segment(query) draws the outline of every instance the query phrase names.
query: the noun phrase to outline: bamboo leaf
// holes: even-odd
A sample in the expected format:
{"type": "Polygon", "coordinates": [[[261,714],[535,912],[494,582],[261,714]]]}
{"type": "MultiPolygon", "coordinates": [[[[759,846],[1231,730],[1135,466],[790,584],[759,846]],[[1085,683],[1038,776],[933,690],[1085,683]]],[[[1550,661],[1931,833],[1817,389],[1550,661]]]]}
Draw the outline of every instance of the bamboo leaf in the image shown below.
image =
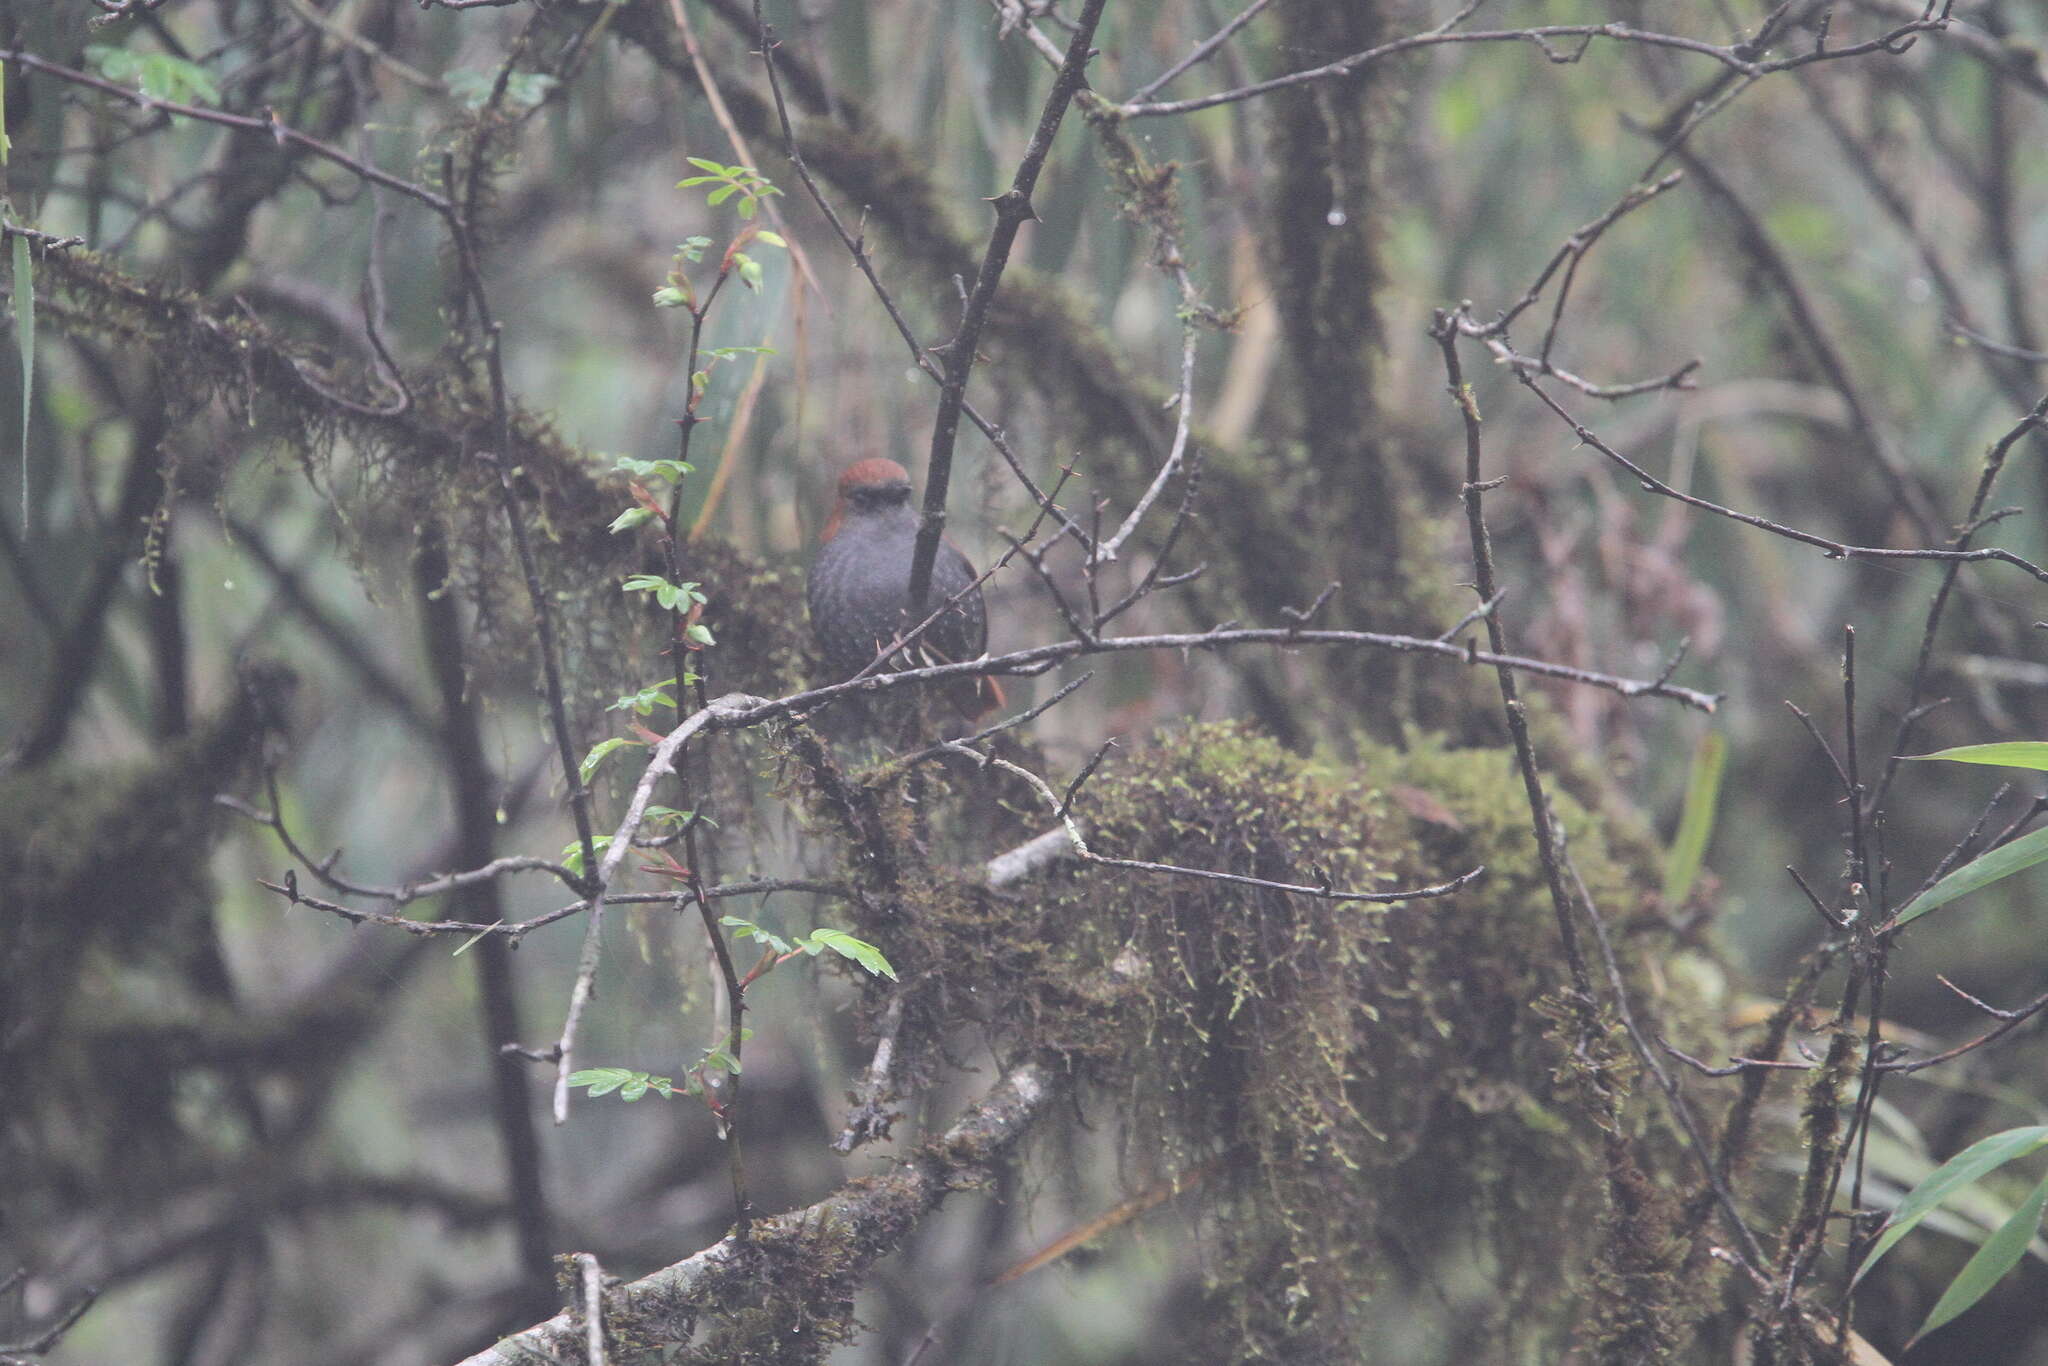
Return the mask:
{"type": "Polygon", "coordinates": [[[1998,1167],[2048,1145],[2048,1126],[2028,1126],[2002,1132],[1979,1141],[1949,1160],[1919,1184],[1903,1199],[1856,1274],[1860,1281],[1885,1253],[1938,1207],[1998,1167]]]}
{"type": "Polygon", "coordinates": [[[2048,741],[2014,741],[1961,746],[1927,754],[1900,756],[1911,761],[1945,761],[2009,767],[2048,771],[2048,741]]]}
{"type": "Polygon", "coordinates": [[[1718,732],[1710,732],[1702,738],[1695,753],[1678,829],[1668,853],[1664,872],[1662,896],[1667,908],[1674,908],[1682,904],[1696,880],[1713,828],[1725,764],[1726,740],[1718,732]]]}
{"type": "Polygon", "coordinates": [[[1997,1230],[1979,1248],[1946,1289],[1908,1345],[1912,1346],[1974,1305],[2017,1264],[2040,1225],[2044,1209],[2048,1209],[2048,1178],[2042,1179],[2026,1202],[1997,1230]]]}
{"type": "Polygon", "coordinates": [[[1989,851],[1952,871],[1911,901],[1898,915],[1896,925],[1904,925],[1967,894],[2048,859],[2048,827],[2043,827],[1989,851]]]}

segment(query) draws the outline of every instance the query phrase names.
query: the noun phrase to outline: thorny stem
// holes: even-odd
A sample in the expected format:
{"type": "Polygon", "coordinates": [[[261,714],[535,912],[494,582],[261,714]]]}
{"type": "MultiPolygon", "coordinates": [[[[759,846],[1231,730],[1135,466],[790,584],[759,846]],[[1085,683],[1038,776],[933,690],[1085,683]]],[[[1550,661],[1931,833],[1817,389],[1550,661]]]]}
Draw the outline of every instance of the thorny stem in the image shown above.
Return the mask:
{"type": "Polygon", "coordinates": [[[1064,60],[1042,110],[1036,130],[1018,166],[1011,188],[993,201],[997,221],[972,287],[958,332],[946,348],[943,379],[926,474],[922,522],[913,551],[908,596],[913,615],[924,607],[945,520],[953,454],[961,409],[980,336],[1022,223],[1037,218],[1030,197],[1068,106],[1084,84],[1093,37],[1107,0],[1086,0],[1064,60]]]}
{"type": "MultiPolygon", "coordinates": [[[[729,1035],[727,1049],[736,1064],[741,1060],[744,1035],[745,992],[725,937],[703,884],[695,821],[685,826],[685,845],[688,862],[688,887],[714,952],[727,997],[729,1009],[729,1035]]],[[[726,1076],[721,1116],[722,1127],[730,1152],[730,1166],[735,1202],[735,1239],[746,1239],[753,1218],[744,1165],[740,1123],[741,1075],[737,1065],[726,1076]]]]}
{"type": "MultiPolygon", "coordinates": [[[[784,97],[776,54],[780,43],[773,28],[762,20],[760,0],[754,0],[753,18],[781,135],[783,152],[811,200],[847,250],[909,351],[910,361],[933,382],[943,384],[943,373],[918,339],[895,300],[877,273],[863,235],[856,237],[823,194],[801,153],[784,97]]],[[[1084,531],[1031,479],[1004,432],[966,400],[963,393],[960,410],[988,440],[1041,511],[1053,516],[1062,530],[1086,548],[1092,545],[1084,531]]]]}
{"type": "MultiPolygon", "coordinates": [[[[1537,760],[1513,669],[1500,666],[1496,675],[1528,803],[1539,855],[1582,1018],[1590,1028],[1594,998],[1590,974],[1571,910],[1571,901],[1558,860],[1550,810],[1541,785],[1537,760]]],[[[1432,331],[1442,353],[1450,393],[1462,419],[1465,435],[1466,463],[1462,493],[1475,572],[1475,591],[1482,602],[1491,602],[1498,594],[1489,533],[1483,511],[1482,454],[1479,410],[1469,386],[1464,379],[1457,351],[1458,332],[1454,314],[1439,310],[1432,331]]],[[[1494,654],[1506,655],[1506,638],[1498,610],[1484,614],[1484,624],[1494,654]]]]}

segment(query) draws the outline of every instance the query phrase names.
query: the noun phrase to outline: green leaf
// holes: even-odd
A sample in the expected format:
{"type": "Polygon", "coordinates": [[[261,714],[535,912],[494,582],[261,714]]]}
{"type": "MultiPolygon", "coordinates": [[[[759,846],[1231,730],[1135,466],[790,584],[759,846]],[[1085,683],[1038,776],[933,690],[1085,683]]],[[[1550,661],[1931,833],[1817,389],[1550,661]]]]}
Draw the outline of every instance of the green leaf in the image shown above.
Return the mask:
{"type": "Polygon", "coordinates": [[[33,267],[28,238],[16,235],[13,248],[13,303],[22,377],[20,439],[21,451],[22,519],[24,535],[28,530],[30,507],[29,441],[32,406],[35,347],[35,304],[33,284],[33,267]]]}
{"type": "Polygon", "coordinates": [[[142,68],[141,56],[124,48],[110,45],[92,44],[85,47],[85,54],[106,80],[124,84],[138,78],[142,68]]]}
{"type": "Polygon", "coordinates": [[[1888,1250],[1941,1205],[1997,1167],[2048,1146],[2048,1126],[2029,1126],[2008,1130],[1979,1141],[1940,1166],[1902,1199],[1856,1275],[1859,1282],[1888,1250]]]}
{"type": "Polygon", "coordinates": [[[1900,756],[1909,761],[1947,761],[2048,771],[2048,742],[2032,741],[2015,741],[1961,746],[1927,754],[1900,756]]]}
{"type": "Polygon", "coordinates": [[[1967,894],[2048,859],[2048,827],[2042,827],[1989,851],[1952,871],[1914,899],[1898,914],[1895,925],[1904,925],[1967,894]]]}
{"type": "Polygon", "coordinates": [[[718,206],[738,191],[739,186],[731,184],[725,184],[714,190],[707,197],[707,203],[714,207],[718,206]]]}
{"type": "MultiPolygon", "coordinates": [[[[470,111],[481,109],[496,88],[498,76],[496,70],[458,69],[447,73],[445,79],[451,93],[470,111]]],[[[515,72],[506,77],[504,103],[515,108],[530,109],[542,102],[557,83],[557,78],[540,72],[515,72]]]]}
{"type": "Polygon", "coordinates": [[[143,91],[153,97],[191,104],[217,104],[220,100],[220,92],[210,73],[197,63],[166,53],[150,53],[140,61],[140,84],[143,91]]]}
{"type": "Polygon", "coordinates": [[[762,289],[763,269],[760,263],[750,258],[742,257],[738,263],[739,273],[743,283],[751,290],[758,293],[762,289]]]}
{"type": "Polygon", "coordinates": [[[787,249],[787,241],[778,233],[765,229],[756,234],[756,240],[775,247],[787,249]]]}
{"type": "Polygon", "coordinates": [[[624,511],[610,523],[608,529],[611,534],[619,534],[636,529],[652,520],[655,515],[652,509],[637,505],[624,511]]]}
{"type": "MultiPolygon", "coordinates": [[[[676,704],[670,691],[671,683],[662,681],[632,694],[623,695],[607,707],[608,712],[629,709],[642,716],[649,715],[657,705],[673,709],[676,704]]],[[[661,811],[670,808],[653,808],[661,811]]]]}
{"type": "MultiPolygon", "coordinates": [[[[584,870],[582,843],[578,840],[565,845],[558,861],[572,873],[580,876],[584,870]]],[[[612,840],[612,836],[606,835],[593,836],[592,843],[593,851],[600,854],[608,847],[612,840]]]]}
{"type": "Polygon", "coordinates": [[[1942,1295],[1910,1342],[1909,1347],[1973,1306],[2018,1263],[2041,1224],[2044,1209],[2048,1209],[2048,1178],[2043,1179],[2017,1211],[1980,1246],[1942,1295]]]}
{"type": "Polygon", "coordinates": [[[650,1091],[671,1099],[675,1090],[672,1078],[655,1076],[643,1071],[610,1067],[578,1070],[569,1077],[568,1084],[573,1087],[587,1086],[590,1098],[597,1098],[618,1091],[621,1100],[629,1103],[640,1099],[650,1091]]]}
{"type": "Polygon", "coordinates": [[[624,456],[619,456],[612,467],[614,471],[627,473],[637,479],[644,481],[660,479],[673,483],[680,482],[682,477],[694,472],[695,467],[687,462],[675,459],[642,460],[624,456]]]}
{"type": "Polygon", "coordinates": [[[685,157],[686,161],[691,165],[714,176],[723,176],[728,174],[728,168],[715,161],[694,157],[685,157]]]}
{"type": "Polygon", "coordinates": [[[587,785],[597,768],[610,753],[623,746],[640,744],[638,740],[622,737],[614,737],[601,741],[588,752],[579,765],[579,781],[587,785]]]}
{"type": "Polygon", "coordinates": [[[790,942],[754,923],[735,916],[725,916],[721,923],[733,929],[737,938],[758,940],[778,954],[787,954],[796,950],[790,942]]]}
{"type": "Polygon", "coordinates": [[[688,640],[707,647],[715,645],[715,641],[709,628],[701,623],[693,623],[687,629],[685,634],[688,640]]]}
{"type": "Polygon", "coordinates": [[[515,72],[508,79],[506,85],[506,100],[516,107],[530,109],[539,105],[558,83],[558,78],[543,72],[515,72]]]}
{"type": "Polygon", "coordinates": [[[820,927],[809,936],[804,946],[814,953],[820,948],[827,949],[854,962],[872,974],[896,980],[897,974],[884,955],[876,947],[840,930],[820,927]]]}
{"type": "Polygon", "coordinates": [[[1717,731],[1703,735],[1695,754],[1678,828],[1667,857],[1664,872],[1662,896],[1667,909],[1681,906],[1694,885],[1712,832],[1725,763],[1726,741],[1717,731]]]}
{"type": "Polygon", "coordinates": [[[629,1070],[621,1068],[594,1068],[578,1070],[569,1077],[568,1084],[573,1087],[588,1087],[590,1097],[597,1098],[619,1089],[632,1079],[634,1074],[629,1070]]]}
{"type": "Polygon", "coordinates": [[[662,589],[674,587],[664,577],[656,575],[636,574],[628,577],[621,583],[622,591],[631,592],[657,592],[662,589]]]}

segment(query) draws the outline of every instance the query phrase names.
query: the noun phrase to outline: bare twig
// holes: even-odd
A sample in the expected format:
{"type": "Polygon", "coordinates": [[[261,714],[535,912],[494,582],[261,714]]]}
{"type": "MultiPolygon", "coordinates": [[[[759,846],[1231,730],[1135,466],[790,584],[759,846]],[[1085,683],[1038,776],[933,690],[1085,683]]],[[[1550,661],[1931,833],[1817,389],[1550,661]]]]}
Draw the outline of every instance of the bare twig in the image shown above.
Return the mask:
{"type": "Polygon", "coordinates": [[[922,609],[928,595],[933,567],[944,527],[954,447],[963,400],[981,334],[1022,223],[1036,219],[1030,197],[1070,102],[1083,86],[1094,33],[1107,0],[1086,0],[1063,64],[1046,99],[1036,129],[1018,165],[1010,189],[991,201],[997,219],[957,332],[944,349],[944,375],[925,477],[922,520],[913,552],[907,596],[914,612],[922,609]]]}
{"type": "Polygon", "coordinates": [[[1146,100],[1192,67],[1205,61],[1212,56],[1241,29],[1267,7],[1272,0],[1252,0],[1249,4],[1216,32],[1198,44],[1185,56],[1155,78],[1134,92],[1128,102],[1133,103],[1146,100]]]}
{"type": "Polygon", "coordinates": [[[1442,45],[1515,43],[1533,45],[1555,64],[1575,63],[1593,42],[1608,41],[1671,49],[1708,58],[1750,79],[1780,71],[1882,51],[1894,55],[1905,50],[1920,33],[1946,29],[1950,5],[1942,4],[1939,13],[1901,23],[1879,37],[1837,48],[1814,49],[1769,61],[1759,61],[1748,44],[1715,44],[1704,40],[1645,30],[1620,23],[1534,26],[1520,29],[1459,32],[1442,28],[1401,38],[1329,63],[1230,90],[1184,100],[1146,103],[1137,98],[1116,107],[1127,118],[1177,115],[1251,99],[1277,91],[1349,76],[1371,63],[1406,52],[1442,45]],[[1558,41],[1578,39],[1582,45],[1571,51],[1557,47],[1558,41]]]}

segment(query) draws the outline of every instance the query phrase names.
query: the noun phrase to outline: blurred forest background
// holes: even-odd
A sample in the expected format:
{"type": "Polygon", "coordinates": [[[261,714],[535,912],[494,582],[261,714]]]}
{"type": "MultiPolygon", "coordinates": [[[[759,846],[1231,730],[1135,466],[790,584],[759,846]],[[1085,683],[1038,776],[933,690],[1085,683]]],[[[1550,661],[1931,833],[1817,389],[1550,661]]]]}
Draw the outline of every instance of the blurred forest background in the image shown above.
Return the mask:
{"type": "MultiPolygon", "coordinates": [[[[735,1221],[730,1146],[702,1100],[573,1096],[565,1125],[548,1112],[587,915],[517,934],[420,936],[293,903],[260,879],[363,911],[466,923],[523,922],[583,896],[543,869],[416,899],[362,894],[579,843],[541,656],[551,652],[573,758],[736,689],[770,699],[816,685],[800,583],[843,467],[883,455],[924,481],[940,395],[788,161],[749,0],[0,0],[13,313],[0,405],[0,1277],[0,1347],[27,1343],[97,1289],[48,1362],[450,1363],[562,1310],[556,1256],[581,1251],[630,1281],[717,1243],[735,1221]],[[690,311],[653,302],[674,268],[702,300],[736,236],[764,225],[704,318],[690,464],[673,489],[638,462],[673,460],[692,393],[690,311]],[[670,673],[663,647],[691,623],[701,689],[608,711],[670,673]],[[676,619],[620,584],[636,572],[698,583],[702,614],[676,619]],[[780,194],[717,196],[704,164],[758,171],[780,194]],[[634,476],[663,508],[622,532],[634,476]]],[[[2026,773],[1888,757],[2043,734],[2043,585],[2024,565],[1830,554],[1828,548],[1993,546],[2047,560],[2048,13],[2024,0],[1655,3],[1110,0],[998,293],[967,397],[1076,522],[987,581],[993,655],[1074,639],[1053,599],[1139,599],[1106,635],[1285,626],[1335,580],[1311,625],[1477,642],[1463,424],[1432,322],[1444,309],[1483,421],[1485,505],[1508,653],[1719,696],[1713,710],[1522,672],[1535,744],[1647,1025],[1716,1063],[1771,1045],[1806,1069],[1842,1038],[1933,1055],[1997,1026],[1976,1003],[2018,1009],[2046,989],[2037,880],[2003,880],[1876,948],[1802,896],[1882,919],[1952,855],[2023,836],[2045,805],[2026,773]],[[1545,27],[1552,37],[1421,43],[1324,79],[1193,110],[1157,109],[1423,35],[1545,27]],[[1117,563],[1089,571],[1078,545],[1124,521],[1187,417],[1189,449],[1117,563]],[[1724,777],[1702,872],[1666,881],[1684,796],[1717,763],[1724,777]],[[1663,486],[1810,533],[1807,544],[1661,496],[1587,443],[1517,373],[1663,486]],[[1844,753],[1843,628],[1854,627],[1857,798],[1788,702],[1844,753]],[[1245,12],[1246,21],[1156,92],[1144,88],[1245,12]],[[1547,292],[1506,331],[1486,329],[1541,278],[1547,292]]],[[[715,903],[788,939],[834,925],[888,953],[906,995],[836,954],[798,957],[749,988],[740,1120],[749,1197],[764,1218],[919,1170],[909,1156],[1020,1065],[1063,1082],[841,1280],[789,1253],[781,1348],[677,1309],[665,1345],[613,1343],[614,1359],[1165,1363],[1200,1351],[1291,1360],[1841,1360],[1845,1219],[1800,1225],[1815,1149],[1849,1162],[1862,1207],[1879,1210],[1972,1141],[2048,1119],[2048,1051],[2035,1018],[1938,1069],[1850,1080],[1825,1143],[1801,1072],[1706,1077],[1661,1054],[1711,1133],[1749,1133],[1720,1174],[1792,1285],[1759,1289],[1651,1074],[1613,1025],[1576,1020],[1495,677],[1460,660],[1350,645],[1108,653],[1004,680],[1015,712],[1092,669],[1087,686],[983,746],[1063,792],[1103,744],[1096,851],[1375,891],[1490,875],[1396,912],[1073,863],[1012,906],[978,872],[976,939],[875,912],[874,875],[802,737],[761,726],[692,742],[674,804],[707,817],[668,851],[716,887],[770,879],[784,890],[715,903]],[[1248,1036],[1210,1055],[1264,979],[1183,1036],[1115,1014],[1084,985],[1139,945],[1164,977],[1198,971],[1180,931],[1254,908],[1390,937],[1286,943],[1374,978],[1338,1092],[1399,1158],[1318,1157],[1381,1189],[1354,1238],[1284,1218],[1268,1262],[1239,1227],[1303,1195],[1269,1173],[1315,1144],[1236,1132],[1191,1105],[1250,1124],[1273,1078],[1327,1061],[1248,1036]],[[1687,1203],[1654,1292],[1605,1273],[1630,1143],[1645,1186],[1687,1203]],[[840,1154],[850,1090],[902,1029],[894,1135],[840,1154]],[[1142,813],[1203,766],[1257,839],[1142,813]],[[1497,1039],[1487,1056],[1364,1064],[1378,1029],[1497,1039]],[[1517,1139],[1447,1140],[1446,1112],[1522,1127],[1553,1165],[1503,1166],[1517,1139]],[[1374,1082],[1414,1064],[1442,1097],[1378,1124],[1374,1082]],[[996,1286],[1005,1267],[1119,1209],[1083,1250],[996,1286]],[[1066,949],[1071,996],[997,997],[1066,949]],[[1581,1097],[1560,1039],[1618,1041],[1581,1097]],[[1486,929],[1513,887],[1527,890],[1528,937],[1486,929]],[[1657,1325],[1611,1323],[1631,1294],[1658,1301],[1657,1325]],[[1232,782],[1270,780],[1285,823],[1232,782]]],[[[924,347],[949,338],[1083,5],[768,0],[783,94],[807,165],[924,347]]],[[[726,1037],[725,988],[700,913],[627,858],[575,1060],[682,1079],[726,1037]]],[[[2048,1249],[2038,1244],[1979,1306],[1907,1350],[1942,1289],[2039,1176],[2022,1163],[1891,1251],[1852,1297],[1866,1361],[2024,1363],[2048,1358],[2048,1249]]],[[[951,758],[880,778],[894,847],[932,887],[1060,824],[1026,779],[951,758]]],[[[962,426],[948,533],[988,568],[1038,511],[991,443],[962,426]]],[[[646,758],[627,744],[594,769],[595,830],[617,827],[646,758]]],[[[840,766],[873,778],[877,749],[835,739],[840,766]]]]}

